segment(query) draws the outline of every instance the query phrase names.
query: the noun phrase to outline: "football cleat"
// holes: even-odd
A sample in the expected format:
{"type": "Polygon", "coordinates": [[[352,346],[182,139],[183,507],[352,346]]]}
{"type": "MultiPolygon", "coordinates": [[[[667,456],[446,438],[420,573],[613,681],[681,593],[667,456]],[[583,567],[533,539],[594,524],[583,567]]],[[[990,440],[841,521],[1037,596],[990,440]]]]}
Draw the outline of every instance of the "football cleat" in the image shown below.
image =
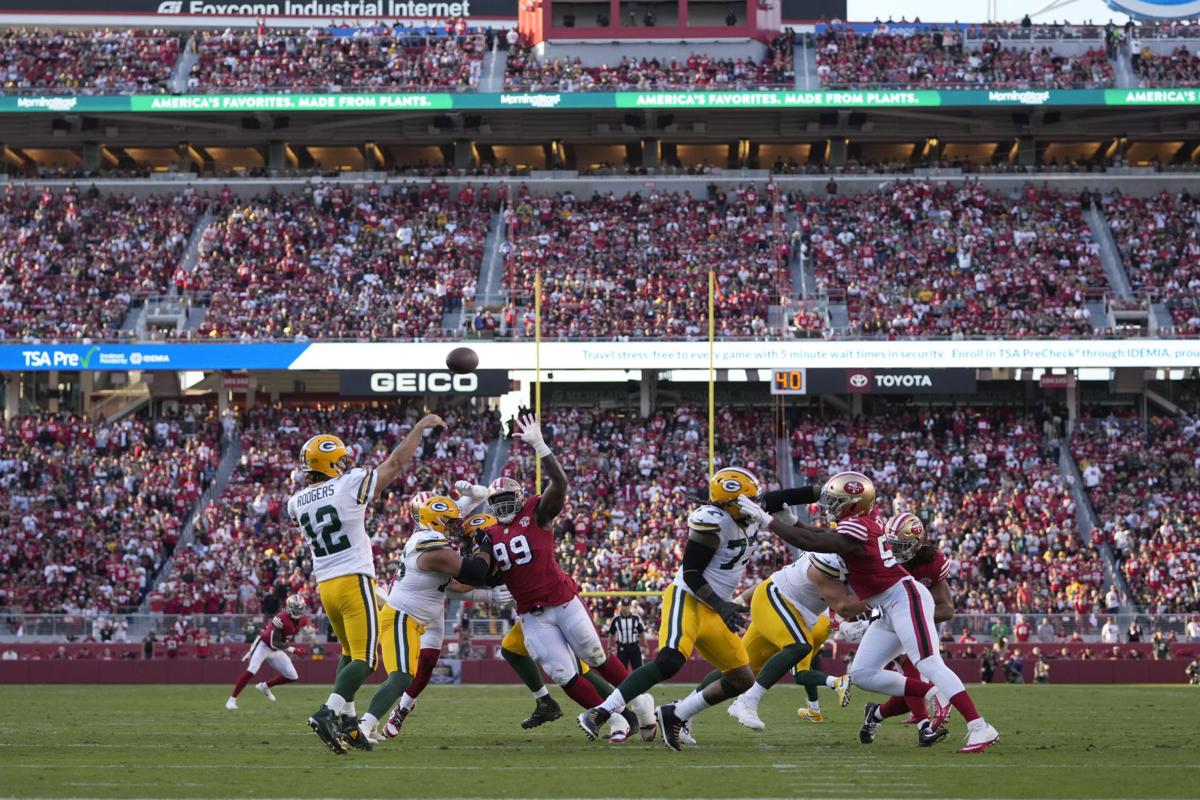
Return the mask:
{"type": "Polygon", "coordinates": [[[415,706],[404,708],[397,706],[392,712],[385,724],[382,730],[383,736],[389,738],[393,738],[399,735],[404,722],[415,706]]]}
{"type": "Polygon", "coordinates": [[[678,718],[675,712],[675,705],[671,704],[657,707],[655,711],[659,727],[662,732],[663,743],[667,748],[677,751],[682,750],[681,732],[684,722],[678,718]]]}
{"type": "Polygon", "coordinates": [[[633,728],[637,723],[636,716],[627,709],[618,714],[612,715],[609,720],[610,731],[606,738],[610,744],[619,744],[625,742],[628,738],[633,728]]]}
{"type": "Polygon", "coordinates": [[[999,732],[992,726],[979,719],[980,724],[973,729],[968,728],[967,744],[958,751],[965,754],[980,753],[984,751],[999,739],[999,732]]]}
{"type": "Polygon", "coordinates": [[[840,703],[841,707],[845,707],[849,704],[851,697],[852,682],[848,673],[836,678],[834,689],[840,703]]]}
{"type": "Polygon", "coordinates": [[[811,722],[816,723],[822,723],[824,720],[823,713],[818,710],[814,710],[807,707],[801,707],[797,709],[797,715],[802,719],[806,719],[811,722]]]}
{"type": "Polygon", "coordinates": [[[562,716],[561,708],[549,694],[536,699],[535,709],[529,717],[521,722],[521,727],[525,729],[532,729],[545,723],[554,721],[562,716]]]}
{"type": "Polygon", "coordinates": [[[255,688],[266,696],[267,699],[273,702],[277,701],[275,696],[274,696],[266,682],[261,682],[256,684],[255,688]]]}
{"type": "Polygon", "coordinates": [[[336,718],[332,710],[324,705],[308,719],[308,725],[329,748],[335,755],[343,755],[347,752],[346,747],[338,737],[334,722],[336,718]]]}
{"type": "Polygon", "coordinates": [[[611,713],[600,707],[595,707],[580,714],[577,718],[577,723],[589,741],[595,741],[599,735],[599,730],[602,725],[609,720],[611,713]]]}
{"type": "Polygon", "coordinates": [[[935,728],[930,724],[926,723],[918,727],[918,744],[922,747],[927,747],[931,746],[947,736],[950,731],[945,727],[935,728]]]}
{"type": "Polygon", "coordinates": [[[359,722],[355,716],[343,714],[341,718],[341,725],[337,735],[347,744],[357,749],[369,751],[373,750],[373,745],[363,733],[360,727],[359,722]]]}
{"type": "Polygon", "coordinates": [[[231,696],[227,700],[225,704],[225,708],[229,710],[238,710],[239,707],[235,698],[231,696]]]}
{"type": "Polygon", "coordinates": [[[727,713],[745,727],[755,731],[761,731],[765,729],[765,725],[758,714],[756,705],[744,700],[739,696],[728,706],[727,713]]]}
{"type": "Polygon", "coordinates": [[[690,719],[682,723],[679,733],[679,738],[682,743],[690,747],[697,747],[698,743],[692,733],[692,723],[690,719]]]}
{"type": "Polygon", "coordinates": [[[376,730],[371,732],[368,736],[369,741],[373,744],[378,744],[386,741],[385,736],[380,731],[376,730]]]}
{"type": "Polygon", "coordinates": [[[879,707],[878,703],[868,702],[865,707],[864,721],[859,733],[860,742],[863,744],[869,744],[873,743],[877,729],[880,723],[875,717],[875,713],[879,707]]]}
{"type": "Polygon", "coordinates": [[[935,727],[943,727],[951,715],[953,708],[948,699],[944,703],[942,695],[939,693],[934,696],[933,702],[934,712],[930,720],[935,727]]]}
{"type": "Polygon", "coordinates": [[[636,715],[637,724],[642,740],[648,742],[654,740],[657,732],[657,722],[655,717],[653,699],[647,694],[642,694],[630,701],[626,707],[636,715]]]}
{"type": "Polygon", "coordinates": [[[903,722],[902,724],[907,725],[914,725],[918,724],[929,717],[919,718],[914,714],[910,712],[907,718],[903,722]]]}

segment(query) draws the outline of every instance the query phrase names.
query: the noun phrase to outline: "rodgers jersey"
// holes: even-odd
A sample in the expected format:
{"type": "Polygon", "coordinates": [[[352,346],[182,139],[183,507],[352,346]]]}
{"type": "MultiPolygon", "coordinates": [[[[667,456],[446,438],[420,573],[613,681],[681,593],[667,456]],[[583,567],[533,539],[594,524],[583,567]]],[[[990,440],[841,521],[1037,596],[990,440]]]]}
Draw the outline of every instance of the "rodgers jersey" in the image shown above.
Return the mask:
{"type": "MultiPolygon", "coordinates": [[[[757,541],[759,526],[757,522],[752,522],[743,528],[726,512],[714,506],[706,505],[693,510],[688,520],[689,530],[719,536],[719,542],[716,552],[702,574],[704,579],[720,598],[730,601],[741,582],[757,541]]],[[[690,594],[694,594],[683,579],[683,569],[681,565],[672,584],[690,594]]]]}
{"type": "Polygon", "coordinates": [[[847,572],[844,562],[836,554],[823,554],[803,553],[795,562],[775,572],[770,579],[788,601],[800,611],[810,628],[815,625],[819,617],[827,611],[828,606],[818,586],[809,576],[809,568],[813,567],[829,577],[842,581],[846,579],[847,572]]]}
{"type": "Polygon", "coordinates": [[[340,476],[304,489],[290,497],[287,504],[287,514],[300,528],[308,540],[313,559],[314,578],[319,582],[347,575],[360,574],[375,578],[371,542],[365,528],[366,507],[371,502],[378,478],[375,470],[353,468],[340,476]]]}

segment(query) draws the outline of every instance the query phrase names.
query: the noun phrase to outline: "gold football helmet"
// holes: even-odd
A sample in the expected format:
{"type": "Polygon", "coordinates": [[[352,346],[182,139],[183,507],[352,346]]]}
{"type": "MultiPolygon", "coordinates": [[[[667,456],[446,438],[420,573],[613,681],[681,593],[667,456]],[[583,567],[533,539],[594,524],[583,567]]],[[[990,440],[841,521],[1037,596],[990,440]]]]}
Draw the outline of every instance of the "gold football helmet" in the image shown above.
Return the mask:
{"type": "Polygon", "coordinates": [[[709,503],[727,512],[736,520],[741,520],[743,515],[737,504],[738,497],[745,496],[757,501],[761,497],[762,488],[757,476],[742,467],[726,467],[716,471],[710,480],[709,487],[709,503]]]}
{"type": "Polygon", "coordinates": [[[302,469],[307,472],[315,472],[331,478],[338,478],[354,465],[346,447],[341,439],[334,435],[320,434],[309,439],[303,446],[301,455],[302,469]]]}
{"type": "Polygon", "coordinates": [[[898,561],[904,563],[911,560],[923,543],[925,531],[922,521],[915,514],[904,512],[893,516],[885,522],[884,530],[885,534],[884,538],[898,561]]]}
{"type": "Polygon", "coordinates": [[[865,513],[873,507],[876,497],[876,488],[869,478],[858,472],[847,471],[836,474],[826,482],[822,488],[819,501],[823,514],[831,521],[837,521],[853,515],[865,513]]]}
{"type": "Polygon", "coordinates": [[[497,518],[489,514],[475,514],[466,520],[464,527],[464,535],[471,536],[478,532],[499,524],[497,518]]]}
{"type": "Polygon", "coordinates": [[[418,514],[418,523],[421,527],[441,533],[445,533],[452,527],[462,520],[462,514],[457,504],[449,497],[438,495],[430,496],[420,507],[418,514]]]}
{"type": "Polygon", "coordinates": [[[513,520],[523,507],[525,501],[524,494],[521,484],[515,479],[505,476],[493,480],[489,486],[487,499],[490,510],[500,523],[508,524],[513,520]]]}
{"type": "Polygon", "coordinates": [[[421,491],[414,495],[410,500],[409,506],[410,510],[410,516],[414,522],[420,524],[420,509],[434,494],[429,491],[421,491]]]}

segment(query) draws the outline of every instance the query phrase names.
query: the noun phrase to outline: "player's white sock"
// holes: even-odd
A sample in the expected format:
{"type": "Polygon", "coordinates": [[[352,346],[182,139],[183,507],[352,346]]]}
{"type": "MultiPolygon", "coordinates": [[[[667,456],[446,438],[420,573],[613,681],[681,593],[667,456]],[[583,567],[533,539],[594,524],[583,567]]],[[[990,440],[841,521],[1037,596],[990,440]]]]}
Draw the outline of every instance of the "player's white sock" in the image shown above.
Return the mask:
{"type": "Polygon", "coordinates": [[[325,706],[329,708],[336,715],[340,715],[346,705],[345,699],[340,695],[336,693],[332,693],[325,703],[325,706]]]}
{"type": "Polygon", "coordinates": [[[837,678],[833,676],[828,676],[825,683],[827,687],[832,689],[836,688],[837,678]]]}
{"type": "Polygon", "coordinates": [[[676,705],[675,710],[676,715],[682,720],[687,720],[709,707],[709,703],[704,699],[702,691],[694,691],[676,705]]]}
{"type": "Polygon", "coordinates": [[[626,702],[619,689],[615,689],[605,700],[600,706],[611,714],[615,714],[621,711],[625,707],[626,702]]]}
{"type": "Polygon", "coordinates": [[[745,692],[740,698],[744,701],[756,705],[768,690],[760,684],[755,682],[750,689],[745,692]]]}
{"type": "Polygon", "coordinates": [[[538,690],[533,692],[533,696],[535,699],[539,699],[548,695],[549,693],[548,689],[544,685],[538,690]]]}
{"type": "Polygon", "coordinates": [[[816,712],[820,712],[820,705],[819,701],[808,701],[807,705],[810,710],[816,712]]]}
{"type": "Polygon", "coordinates": [[[342,712],[345,715],[356,716],[355,707],[354,701],[349,701],[344,704],[342,712]]]}
{"type": "Polygon", "coordinates": [[[410,709],[415,705],[416,699],[407,694],[403,694],[400,701],[399,706],[402,710],[406,710],[410,709]]]}
{"type": "Polygon", "coordinates": [[[360,721],[360,728],[365,732],[373,732],[378,722],[378,718],[368,712],[360,721]]]}
{"type": "Polygon", "coordinates": [[[967,723],[967,728],[969,732],[972,732],[983,728],[987,726],[987,724],[983,717],[979,717],[976,719],[967,723]]]}

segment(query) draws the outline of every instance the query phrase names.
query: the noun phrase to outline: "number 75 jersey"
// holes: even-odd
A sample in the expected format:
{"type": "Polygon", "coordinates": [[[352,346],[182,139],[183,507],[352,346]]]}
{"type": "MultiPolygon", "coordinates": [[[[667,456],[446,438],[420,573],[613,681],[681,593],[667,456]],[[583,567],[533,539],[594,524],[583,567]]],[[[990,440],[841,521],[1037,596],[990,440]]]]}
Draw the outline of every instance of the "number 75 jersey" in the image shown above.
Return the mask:
{"type": "Polygon", "coordinates": [[[366,509],[372,498],[378,478],[375,470],[353,468],[340,476],[306,488],[290,496],[287,505],[287,516],[297,524],[308,541],[313,560],[314,576],[318,583],[346,575],[361,574],[374,578],[375,574],[371,543],[365,527],[366,509]]]}
{"type": "MultiPolygon", "coordinates": [[[[749,522],[744,528],[726,511],[711,505],[703,505],[694,510],[688,518],[689,531],[719,536],[719,544],[713,557],[703,572],[704,579],[720,598],[731,599],[742,581],[748,564],[759,540],[759,526],[757,522],[749,522]]],[[[672,584],[691,595],[691,590],[683,579],[683,569],[681,565],[672,584]]]]}

